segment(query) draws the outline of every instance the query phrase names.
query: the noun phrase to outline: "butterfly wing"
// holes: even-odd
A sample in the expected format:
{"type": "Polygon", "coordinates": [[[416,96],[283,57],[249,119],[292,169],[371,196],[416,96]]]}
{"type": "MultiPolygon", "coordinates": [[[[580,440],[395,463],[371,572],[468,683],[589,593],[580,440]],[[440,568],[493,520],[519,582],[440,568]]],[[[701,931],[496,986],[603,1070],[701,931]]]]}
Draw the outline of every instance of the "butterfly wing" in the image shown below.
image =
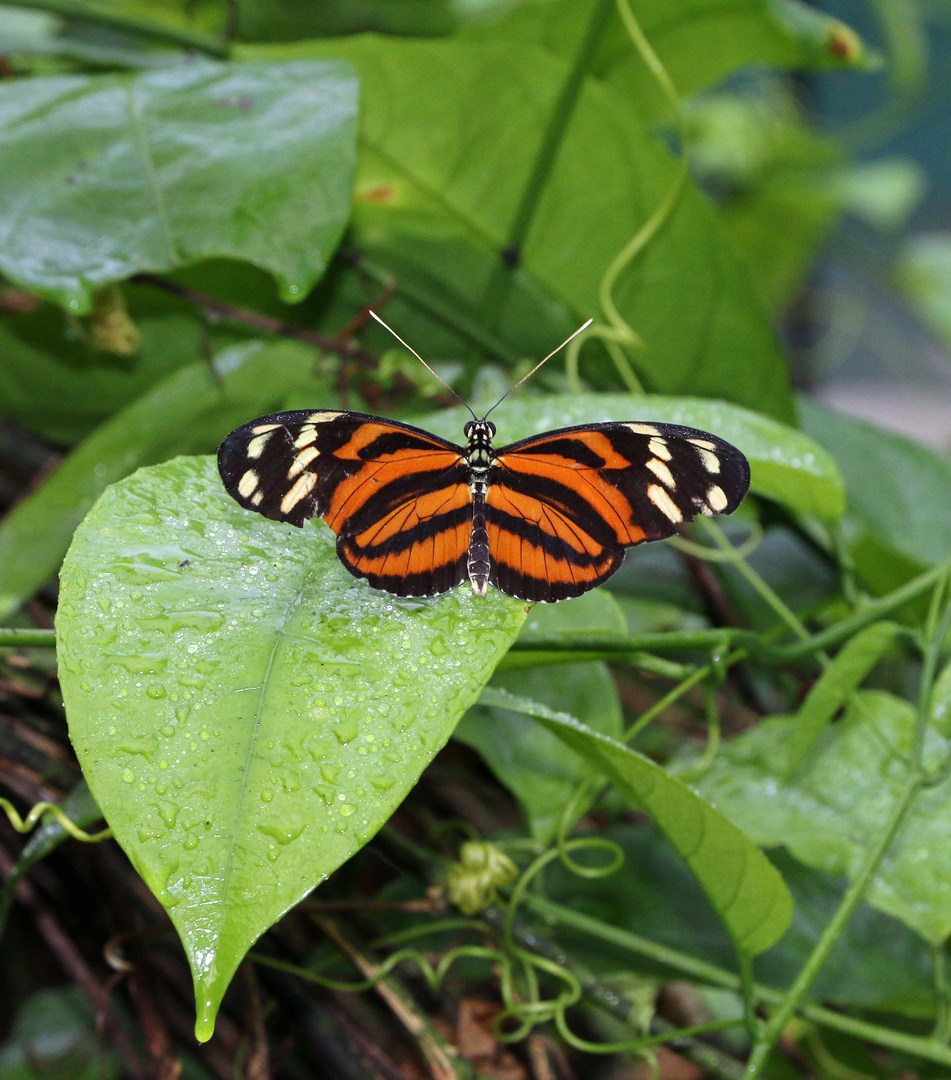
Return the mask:
{"type": "Polygon", "coordinates": [[[504,592],[526,600],[549,602],[576,596],[602,583],[619,568],[627,546],[665,537],[696,516],[733,512],[749,488],[749,465],[742,453],[729,443],[705,432],[672,424],[610,423],[562,429],[517,442],[498,451],[490,473],[485,512],[491,562],[490,582],[504,592]]]}
{"type": "Polygon", "coordinates": [[[372,586],[403,596],[433,595],[449,590],[466,578],[469,540],[472,529],[472,505],[468,467],[459,447],[416,428],[363,414],[327,411],[296,411],[274,414],[251,421],[229,434],[219,447],[218,464],[225,487],[239,504],[273,519],[301,526],[307,518],[319,516],[338,534],[337,553],[354,576],[366,578],[372,586]]]}

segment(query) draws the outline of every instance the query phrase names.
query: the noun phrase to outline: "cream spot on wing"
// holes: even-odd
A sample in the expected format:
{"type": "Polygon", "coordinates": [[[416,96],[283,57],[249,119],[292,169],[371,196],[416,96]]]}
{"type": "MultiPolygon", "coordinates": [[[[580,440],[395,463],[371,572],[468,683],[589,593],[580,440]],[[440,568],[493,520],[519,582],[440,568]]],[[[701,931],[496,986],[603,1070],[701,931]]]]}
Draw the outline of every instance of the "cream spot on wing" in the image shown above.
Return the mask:
{"type": "Polygon", "coordinates": [[[687,440],[694,445],[700,448],[712,451],[716,450],[716,444],[708,440],[700,439],[692,439],[687,440]]]}
{"type": "Polygon", "coordinates": [[[301,448],[309,445],[313,442],[315,435],[315,429],[312,425],[304,426],[294,443],[294,447],[301,448]]]}
{"type": "Polygon", "coordinates": [[[288,514],[304,498],[308,495],[316,483],[317,477],[312,473],[303,473],[285,495],[280,504],[281,513],[288,514]]]}
{"type": "Polygon", "coordinates": [[[313,423],[322,423],[330,421],[342,415],[339,411],[324,410],[326,411],[317,411],[309,415],[308,420],[313,423]]]}
{"type": "Polygon", "coordinates": [[[292,479],[303,471],[306,466],[315,458],[319,456],[319,450],[313,446],[308,446],[301,450],[292,463],[287,474],[287,479],[292,479]]]}
{"type": "Polygon", "coordinates": [[[647,461],[646,466],[670,490],[676,490],[676,483],[670,469],[663,462],[656,458],[647,461]]]}
{"type": "Polygon", "coordinates": [[[263,491],[258,491],[250,497],[250,501],[253,506],[259,506],[263,498],[263,491]]]}
{"type": "Polygon", "coordinates": [[[246,471],[242,476],[238,484],[238,492],[244,498],[248,498],[257,487],[258,483],[258,476],[255,470],[251,469],[246,471]]]}
{"type": "Polygon", "coordinates": [[[667,491],[657,485],[651,484],[646,491],[651,502],[673,523],[680,523],[683,519],[683,515],[671,498],[667,491]]]}
{"type": "Polygon", "coordinates": [[[710,507],[717,513],[722,512],[728,503],[728,499],[722,488],[716,485],[712,485],[708,490],[706,494],[706,500],[710,507]]]}
{"type": "Polygon", "coordinates": [[[652,438],[649,443],[649,451],[656,457],[667,461],[671,460],[672,455],[665,441],[660,438],[652,438]]]}
{"type": "Polygon", "coordinates": [[[255,460],[260,457],[268,441],[271,437],[271,433],[267,432],[254,438],[248,443],[247,450],[247,456],[255,460]]]}
{"type": "Polygon", "coordinates": [[[256,435],[263,434],[275,430],[282,425],[277,424],[262,424],[254,426],[251,430],[256,435]]]}
{"type": "Polygon", "coordinates": [[[704,448],[698,448],[698,452],[705,468],[709,473],[716,475],[720,473],[720,461],[716,454],[704,448]]]}
{"type": "Polygon", "coordinates": [[[644,423],[629,423],[625,425],[630,431],[635,433],[650,436],[657,436],[659,433],[657,428],[651,425],[644,423]]]}

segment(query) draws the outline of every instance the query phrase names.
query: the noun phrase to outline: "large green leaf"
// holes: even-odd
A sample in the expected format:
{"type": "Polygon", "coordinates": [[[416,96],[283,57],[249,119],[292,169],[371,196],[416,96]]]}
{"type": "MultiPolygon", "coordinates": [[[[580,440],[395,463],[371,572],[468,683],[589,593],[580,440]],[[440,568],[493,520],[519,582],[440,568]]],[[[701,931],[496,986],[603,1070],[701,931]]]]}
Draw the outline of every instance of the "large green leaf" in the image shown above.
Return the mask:
{"type": "Polygon", "coordinates": [[[67,549],[75,528],[106,486],[138,468],[183,452],[209,452],[232,429],[252,416],[279,408],[287,394],[295,390],[308,390],[317,403],[324,389],[313,375],[313,350],[295,343],[250,341],[223,351],[212,364],[191,364],[166,378],[99,427],[0,522],[0,619],[54,575],[67,549]]]}
{"type": "MultiPolygon", "coordinates": [[[[588,393],[548,395],[541,397],[516,396],[505,401],[492,416],[498,430],[498,446],[549,429],[576,424],[610,421],[642,421],[680,424],[712,432],[735,444],[750,459],[753,491],[783,503],[797,511],[832,520],[840,516],[844,508],[842,484],[834,461],[817,442],[799,431],[744,408],[717,401],[683,398],[588,393]]],[[[459,408],[426,419],[426,426],[447,438],[459,440],[467,415],[459,408]]]]}
{"type": "Polygon", "coordinates": [[[529,715],[554,734],[652,818],[686,862],[722,920],[738,951],[753,956],[770,948],[788,928],[792,915],[792,900],[775,867],[719,811],[647,757],[580,723],[576,718],[492,686],[483,692],[481,703],[529,715]]]}
{"type": "MultiPolygon", "coordinates": [[[[737,69],[751,65],[770,65],[798,70],[845,66],[862,66],[868,59],[859,38],[847,25],[797,0],[658,0],[636,0],[631,6],[641,28],[683,97],[710,86],[737,69]]],[[[476,22],[458,36],[473,40],[505,40],[538,45],[568,59],[575,55],[598,0],[525,0],[495,19],[476,22]]],[[[650,117],[669,112],[669,105],[655,78],[635,50],[619,20],[615,19],[607,29],[593,71],[625,93],[638,111],[650,117]]]]}
{"type": "Polygon", "coordinates": [[[229,256],[255,262],[274,273],[285,299],[301,299],[323,272],[347,220],[355,159],[356,81],[347,63],[321,60],[289,63],[227,65],[204,60],[138,75],[71,76],[9,80],[0,87],[0,152],[6,163],[0,198],[0,270],[13,281],[78,311],[88,310],[91,289],[145,270],[166,270],[213,256],[229,256]]]}
{"type": "MultiPolygon", "coordinates": [[[[481,311],[548,127],[570,70],[564,61],[543,50],[505,43],[393,40],[365,36],[334,43],[316,42],[252,51],[252,55],[338,55],[350,59],[361,73],[361,148],[354,215],[354,239],[385,268],[391,251],[425,269],[418,252],[451,276],[454,259],[436,260],[435,249],[465,246],[481,254],[459,299],[463,310],[481,311]]],[[[653,390],[720,396],[785,419],[793,418],[786,367],[743,265],[734,253],[715,209],[689,182],[669,219],[617,283],[617,307],[647,345],[635,361],[653,390]]],[[[667,197],[681,167],[661,141],[643,126],[625,99],[593,78],[585,81],[546,180],[533,205],[532,222],[513,281],[531,280],[554,304],[566,306],[579,320],[598,311],[598,285],[609,263],[667,197]]],[[[518,342],[522,319],[502,302],[497,322],[500,332],[518,342]]]]}
{"type": "Polygon", "coordinates": [[[877,563],[896,554],[901,561],[895,585],[925,567],[946,560],[951,550],[951,460],[903,436],[805,400],[801,412],[804,430],[832,455],[842,474],[848,503],[847,536],[861,572],[880,579],[883,569],[877,563]],[[873,549],[869,558],[860,558],[867,545],[873,549]]]}
{"type": "MultiPolygon", "coordinates": [[[[755,842],[765,846],[785,845],[800,861],[824,871],[853,876],[882,832],[907,776],[902,757],[911,751],[915,719],[914,709],[907,703],[881,690],[857,690],[842,720],[826,729],[794,772],[791,754],[797,723],[796,717],[775,717],[727,743],[708,772],[692,784],[755,842]]],[[[951,877],[951,780],[947,777],[920,793],[865,896],[871,905],[901,920],[933,944],[940,946],[951,932],[951,899],[947,885],[951,877]]],[[[947,761],[948,743],[930,730],[925,753],[929,769],[937,769],[947,761]]]]}
{"type": "Polygon", "coordinates": [[[525,605],[496,593],[477,599],[467,587],[435,600],[398,600],[350,576],[336,560],[332,533],[321,523],[300,531],[243,511],[224,493],[213,459],[182,458],[144,470],[108,489],[78,530],[63,569],[57,632],[61,680],[71,735],[91,790],[121,845],[169,913],[183,941],[196,982],[198,1038],[210,1038],[218,1005],[239,961],[262,932],[369,839],[389,817],[484,685],[524,619],[525,605]]]}

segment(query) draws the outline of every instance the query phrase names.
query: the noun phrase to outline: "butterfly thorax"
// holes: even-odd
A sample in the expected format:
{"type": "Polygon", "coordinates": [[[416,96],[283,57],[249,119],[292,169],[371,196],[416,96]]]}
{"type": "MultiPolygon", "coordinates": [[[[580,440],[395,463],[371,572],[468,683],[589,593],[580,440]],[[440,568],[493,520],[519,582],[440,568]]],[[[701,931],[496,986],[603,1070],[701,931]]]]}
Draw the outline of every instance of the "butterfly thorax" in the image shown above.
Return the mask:
{"type": "Polygon", "coordinates": [[[485,419],[468,421],[464,430],[467,441],[465,456],[471,472],[473,489],[478,485],[484,488],[495,453],[492,446],[492,439],[496,432],[495,425],[485,419]]]}

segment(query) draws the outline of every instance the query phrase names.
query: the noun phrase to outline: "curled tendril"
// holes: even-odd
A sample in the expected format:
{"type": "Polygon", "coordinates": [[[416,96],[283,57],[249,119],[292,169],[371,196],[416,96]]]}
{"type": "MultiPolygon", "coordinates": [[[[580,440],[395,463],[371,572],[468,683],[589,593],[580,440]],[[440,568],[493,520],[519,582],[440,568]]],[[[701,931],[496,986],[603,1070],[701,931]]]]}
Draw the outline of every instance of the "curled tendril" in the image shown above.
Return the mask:
{"type": "Polygon", "coordinates": [[[95,833],[88,833],[75,824],[56,803],[42,802],[35,805],[25,817],[21,817],[15,807],[7,799],[0,797],[0,806],[5,812],[12,827],[19,833],[29,833],[46,813],[51,814],[66,833],[78,841],[90,843],[97,843],[112,836],[111,829],[107,828],[95,833]]]}

